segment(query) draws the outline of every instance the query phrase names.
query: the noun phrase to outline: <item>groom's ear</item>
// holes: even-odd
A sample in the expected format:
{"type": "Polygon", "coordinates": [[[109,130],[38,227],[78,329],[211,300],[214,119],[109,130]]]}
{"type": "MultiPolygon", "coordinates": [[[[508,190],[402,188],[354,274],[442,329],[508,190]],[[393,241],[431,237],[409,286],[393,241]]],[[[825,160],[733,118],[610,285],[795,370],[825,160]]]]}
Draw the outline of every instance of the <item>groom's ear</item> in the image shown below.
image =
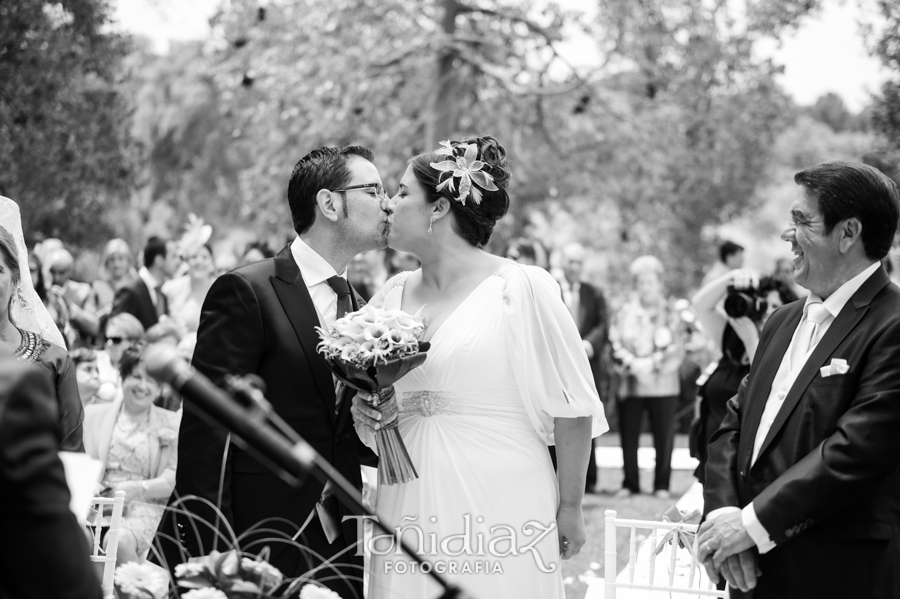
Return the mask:
{"type": "Polygon", "coordinates": [[[343,208],[342,204],[343,198],[340,194],[324,189],[320,189],[316,196],[316,203],[321,214],[327,219],[333,222],[337,222],[340,218],[343,208]]]}

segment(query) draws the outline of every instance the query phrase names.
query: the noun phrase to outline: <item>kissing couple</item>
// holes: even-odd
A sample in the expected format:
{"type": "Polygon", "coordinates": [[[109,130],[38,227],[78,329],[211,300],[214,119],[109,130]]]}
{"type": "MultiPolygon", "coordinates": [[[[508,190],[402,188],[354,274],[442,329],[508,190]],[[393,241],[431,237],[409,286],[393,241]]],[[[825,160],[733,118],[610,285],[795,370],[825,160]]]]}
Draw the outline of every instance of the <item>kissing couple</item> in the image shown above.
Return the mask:
{"type": "MultiPolygon", "coordinates": [[[[338,387],[318,347],[317,326],[325,327],[364,304],[346,280],[347,265],[356,254],[388,246],[417,256],[422,269],[393,277],[371,300],[372,306],[422,314],[426,324],[423,340],[432,343],[426,362],[395,385],[400,410],[399,431],[419,476],[415,481],[378,488],[376,511],[441,572],[473,598],[565,597],[560,561],[576,555],[586,540],[581,504],[592,439],[609,429],[576,324],[562,300],[558,283],[542,268],[517,264],[484,251],[496,223],[509,209],[510,168],[504,147],[488,136],[443,142],[440,148],[411,158],[394,197],[387,196],[371,150],[361,147],[322,147],[299,159],[289,179],[287,196],[297,237],[274,257],[238,268],[216,279],[203,305],[193,366],[219,385],[228,374],[261,376],[274,411],[359,489],[361,485],[360,465],[377,466],[374,436],[380,415],[353,391],[338,387]],[[548,445],[556,445],[558,473],[551,463],[548,445]]],[[[179,544],[193,556],[230,548],[238,538],[241,552],[257,554],[267,545],[269,561],[288,577],[306,576],[346,598],[363,598],[363,550],[371,551],[367,598],[437,597],[439,588],[386,538],[377,537],[364,549],[359,515],[337,502],[329,489],[311,478],[295,489],[207,422],[189,401],[181,423],[176,489],[156,540],[169,567],[184,561],[179,544]],[[218,525],[192,525],[191,517],[218,525]]]]}

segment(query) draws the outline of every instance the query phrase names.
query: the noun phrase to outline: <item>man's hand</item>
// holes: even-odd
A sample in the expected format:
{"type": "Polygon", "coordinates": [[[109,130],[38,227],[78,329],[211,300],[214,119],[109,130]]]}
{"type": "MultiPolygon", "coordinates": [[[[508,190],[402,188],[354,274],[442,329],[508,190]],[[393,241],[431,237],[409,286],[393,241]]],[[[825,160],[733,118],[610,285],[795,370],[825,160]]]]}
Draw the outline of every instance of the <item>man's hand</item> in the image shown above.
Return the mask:
{"type": "Polygon", "coordinates": [[[718,583],[720,573],[731,587],[746,592],[756,587],[758,577],[763,575],[758,565],[758,558],[754,550],[748,550],[735,555],[730,556],[723,562],[721,570],[716,570],[712,564],[712,559],[707,559],[703,564],[711,581],[718,583]]]}
{"type": "Polygon", "coordinates": [[[699,530],[699,551],[698,560],[704,563],[711,560],[714,571],[719,571],[725,559],[756,546],[743,524],[740,511],[720,515],[715,520],[703,522],[699,530]]]}

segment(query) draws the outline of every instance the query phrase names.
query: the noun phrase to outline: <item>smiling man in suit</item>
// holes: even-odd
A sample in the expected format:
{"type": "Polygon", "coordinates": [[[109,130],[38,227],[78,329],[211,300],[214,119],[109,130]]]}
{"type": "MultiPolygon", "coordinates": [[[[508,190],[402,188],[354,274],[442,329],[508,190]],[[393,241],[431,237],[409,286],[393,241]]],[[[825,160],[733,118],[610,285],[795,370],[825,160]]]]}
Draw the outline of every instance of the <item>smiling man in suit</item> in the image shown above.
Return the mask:
{"type": "MultiPolygon", "coordinates": [[[[276,413],[357,488],[361,488],[361,457],[373,465],[374,455],[361,445],[350,418],[350,398],[336,397],[335,381],[323,357],[317,353],[317,326],[328,326],[361,303],[346,280],[347,265],[357,253],[385,247],[389,225],[387,199],[371,151],[364,147],[320,148],[303,157],[293,168],[287,194],[297,238],[274,257],[246,265],[219,277],[210,289],[202,309],[193,366],[219,386],[227,374],[257,374],[266,384],[266,397],[276,413]]],[[[226,432],[211,427],[191,402],[186,402],[180,430],[176,486],[172,501],[192,494],[221,506],[221,512],[237,536],[258,525],[278,532],[254,532],[240,542],[242,550],[257,554],[266,544],[272,549],[269,561],[290,579],[321,566],[317,578],[343,597],[362,597],[362,557],[357,556],[356,520],[341,521],[349,512],[312,476],[299,489],[291,486],[248,453],[228,443],[226,432]],[[295,539],[310,551],[302,553],[277,536],[295,539]],[[349,583],[337,579],[335,568],[352,579],[349,583]],[[333,561],[322,568],[323,559],[333,561]]],[[[213,548],[213,533],[203,526],[198,540],[190,523],[180,516],[174,528],[171,513],[161,523],[157,540],[163,545],[170,568],[181,561],[176,547],[164,537],[179,535],[192,556],[207,553],[213,548]]],[[[216,521],[214,511],[194,500],[183,506],[211,523],[216,521]]]]}
{"type": "Polygon", "coordinates": [[[700,558],[709,572],[719,571],[737,591],[732,596],[811,598],[815,597],[900,598],[900,288],[892,284],[879,261],[888,253],[900,215],[897,186],[876,169],[862,164],[832,162],[803,170],[794,176],[799,191],[781,238],[792,244],[795,282],[810,291],[809,298],[781,307],[766,323],[750,373],[728,405],[726,419],[711,440],[704,493],[706,520],[699,531],[700,558]]]}

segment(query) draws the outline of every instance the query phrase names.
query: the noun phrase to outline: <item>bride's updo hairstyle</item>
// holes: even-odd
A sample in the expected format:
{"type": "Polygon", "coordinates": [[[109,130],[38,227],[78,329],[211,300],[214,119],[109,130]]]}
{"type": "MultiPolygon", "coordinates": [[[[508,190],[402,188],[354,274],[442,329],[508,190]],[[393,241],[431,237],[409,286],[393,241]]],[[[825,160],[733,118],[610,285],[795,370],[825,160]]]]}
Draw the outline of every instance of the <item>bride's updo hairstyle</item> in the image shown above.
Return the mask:
{"type": "Polygon", "coordinates": [[[509,198],[507,190],[511,176],[505,150],[492,136],[471,137],[458,141],[442,142],[439,150],[418,155],[409,160],[415,176],[424,189],[428,203],[434,203],[443,197],[449,200],[451,213],[454,219],[452,225],[459,235],[475,247],[482,247],[488,243],[496,222],[505,215],[509,207],[509,198]],[[471,167],[465,157],[465,148],[473,144],[477,150],[469,191],[466,197],[459,198],[464,188],[463,177],[455,176],[453,171],[437,169],[434,164],[461,161],[471,167]],[[486,178],[488,185],[482,186],[486,178]]]}

